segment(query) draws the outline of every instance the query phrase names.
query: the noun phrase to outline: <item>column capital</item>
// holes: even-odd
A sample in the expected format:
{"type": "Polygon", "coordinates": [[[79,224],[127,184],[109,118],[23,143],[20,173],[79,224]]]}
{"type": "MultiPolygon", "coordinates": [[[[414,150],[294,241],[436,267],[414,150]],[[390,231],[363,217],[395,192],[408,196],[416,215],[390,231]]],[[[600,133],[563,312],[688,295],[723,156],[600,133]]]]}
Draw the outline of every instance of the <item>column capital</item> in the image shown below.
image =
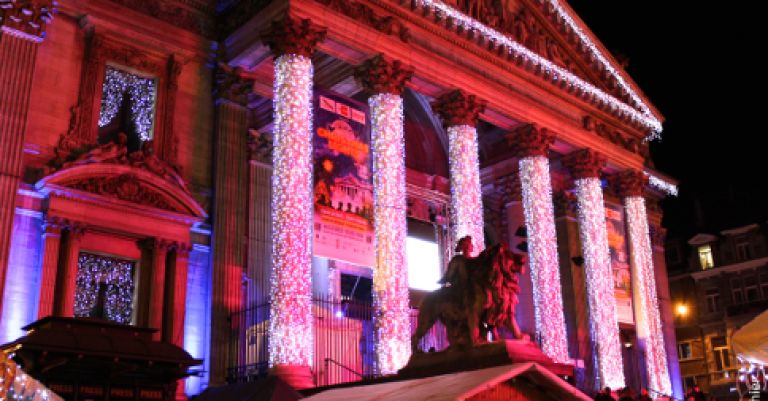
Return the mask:
{"type": "Polygon", "coordinates": [[[170,249],[174,250],[175,251],[177,256],[180,257],[188,257],[189,253],[190,252],[192,248],[191,244],[183,242],[175,241],[170,245],[170,249]]]}
{"type": "Polygon", "coordinates": [[[225,63],[218,63],[215,74],[215,79],[214,96],[217,102],[221,100],[225,100],[243,106],[247,105],[247,95],[252,92],[253,80],[241,76],[243,70],[239,67],[231,67],[225,63]]]}
{"type": "Polygon", "coordinates": [[[474,94],[468,94],[460,90],[452,90],[438,97],[431,105],[433,111],[441,117],[445,125],[449,127],[463,125],[475,126],[479,115],[484,111],[488,101],[477,98],[474,94]]]}
{"type": "Polygon", "coordinates": [[[70,237],[75,237],[80,238],[84,233],[87,227],[84,223],[73,221],[68,220],[64,220],[65,222],[65,226],[69,233],[70,237]]]}
{"type": "Polygon", "coordinates": [[[287,15],[283,19],[272,21],[269,28],[261,32],[261,39],[271,50],[275,57],[279,57],[288,54],[299,55],[307,57],[311,57],[316,49],[317,44],[325,39],[326,35],[326,29],[317,25],[313,24],[311,20],[295,18],[287,15]]]}
{"type": "Polygon", "coordinates": [[[151,251],[161,251],[166,252],[171,249],[175,242],[160,238],[146,238],[138,241],[138,245],[141,247],[151,251]]]}
{"type": "Polygon", "coordinates": [[[648,177],[641,171],[632,169],[628,169],[614,174],[610,177],[609,181],[616,190],[620,197],[624,198],[631,197],[642,197],[644,193],[644,190],[648,182],[648,177]]]}
{"type": "Polygon", "coordinates": [[[515,156],[519,158],[539,156],[547,156],[548,151],[555,140],[555,136],[549,132],[546,128],[539,127],[532,123],[528,123],[514,129],[506,135],[507,142],[512,148],[515,156]]]}
{"type": "Polygon", "coordinates": [[[562,163],[569,169],[574,179],[591,178],[599,178],[602,170],[605,165],[605,158],[601,154],[590,149],[580,149],[582,150],[575,151],[565,156],[562,163]]]}
{"type": "Polygon", "coordinates": [[[406,66],[399,60],[389,60],[384,57],[382,53],[367,60],[355,69],[355,77],[365,89],[373,94],[386,93],[397,95],[401,95],[404,89],[406,83],[412,76],[414,71],[412,67],[406,66]]]}
{"type": "Polygon", "coordinates": [[[254,161],[266,164],[272,164],[272,156],[274,147],[273,138],[271,134],[253,129],[249,129],[248,142],[249,153],[248,157],[250,161],[254,161]]]}
{"type": "Polygon", "coordinates": [[[43,229],[45,235],[60,235],[62,230],[66,227],[67,223],[65,219],[57,216],[46,216],[43,222],[43,229]]]}
{"type": "Polygon", "coordinates": [[[4,32],[36,42],[42,41],[46,34],[45,30],[48,24],[52,22],[54,13],[57,11],[55,0],[29,0],[25,1],[17,0],[4,0],[0,2],[0,30],[4,32]]]}

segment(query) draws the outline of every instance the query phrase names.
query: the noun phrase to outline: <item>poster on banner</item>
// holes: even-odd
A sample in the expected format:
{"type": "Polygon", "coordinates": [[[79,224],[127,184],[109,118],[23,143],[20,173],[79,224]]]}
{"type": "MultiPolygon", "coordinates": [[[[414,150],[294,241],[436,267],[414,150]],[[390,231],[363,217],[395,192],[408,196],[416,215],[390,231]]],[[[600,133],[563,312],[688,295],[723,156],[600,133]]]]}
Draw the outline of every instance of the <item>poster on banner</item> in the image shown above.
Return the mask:
{"type": "Polygon", "coordinates": [[[610,257],[614,282],[614,291],[616,300],[617,312],[617,318],[620,323],[634,324],[634,318],[632,302],[630,262],[625,221],[622,206],[606,205],[606,219],[610,257]]]}
{"type": "Polygon", "coordinates": [[[315,95],[315,108],[313,145],[314,159],[313,201],[314,207],[314,255],[365,266],[374,266],[373,229],[373,193],[371,167],[370,132],[366,106],[327,91],[318,91],[315,95]]]}

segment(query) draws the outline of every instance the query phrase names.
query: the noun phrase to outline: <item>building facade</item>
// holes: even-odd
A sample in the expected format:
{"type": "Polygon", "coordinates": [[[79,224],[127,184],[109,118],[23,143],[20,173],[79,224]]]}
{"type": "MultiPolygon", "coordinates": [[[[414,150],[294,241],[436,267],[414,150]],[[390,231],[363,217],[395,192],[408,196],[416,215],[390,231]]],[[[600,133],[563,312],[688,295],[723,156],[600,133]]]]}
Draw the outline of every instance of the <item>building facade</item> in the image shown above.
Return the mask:
{"type": "Polygon", "coordinates": [[[531,274],[522,281],[518,316],[523,328],[552,360],[576,365],[576,384],[587,393],[604,386],[628,386],[681,396],[658,201],[675,190],[674,182],[652,169],[647,142],[660,136],[662,116],[565,2],[545,0],[443,2],[430,0],[164,1],[12,1],[0,9],[1,88],[0,241],[1,337],[5,342],[19,336],[23,325],[47,315],[94,317],[159,329],[155,338],[179,344],[206,363],[202,373],[185,381],[187,395],[237,378],[240,366],[262,364],[298,387],[314,386],[329,359],[348,368],[355,351],[378,374],[393,374],[409,360],[412,310],[421,291],[433,289],[456,239],[471,234],[476,251],[499,241],[529,252],[531,274]],[[317,297],[336,302],[370,299],[373,311],[365,316],[317,304],[317,297]],[[350,333],[317,324],[333,315],[355,329],[350,333]],[[327,357],[339,336],[349,336],[352,346],[327,357]]]}
{"type": "Polygon", "coordinates": [[[686,388],[696,385],[720,399],[740,399],[736,391],[742,365],[737,359],[731,343],[733,333],[768,308],[768,247],[764,225],[752,224],[746,226],[723,230],[716,234],[699,233],[684,243],[680,241],[669,241],[667,245],[667,258],[670,274],[670,287],[676,312],[675,320],[681,372],[686,388]]]}

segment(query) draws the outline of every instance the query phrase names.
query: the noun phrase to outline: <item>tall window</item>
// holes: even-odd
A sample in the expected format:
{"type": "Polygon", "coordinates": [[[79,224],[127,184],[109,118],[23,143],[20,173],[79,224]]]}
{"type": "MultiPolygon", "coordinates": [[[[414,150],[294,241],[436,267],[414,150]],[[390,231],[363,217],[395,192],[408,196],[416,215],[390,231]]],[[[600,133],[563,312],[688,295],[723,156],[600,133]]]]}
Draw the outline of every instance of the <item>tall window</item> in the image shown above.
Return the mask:
{"type": "Polygon", "coordinates": [[[78,261],[78,269],[76,278],[75,309],[74,313],[76,317],[88,317],[104,319],[124,324],[129,324],[133,321],[135,278],[135,265],[134,261],[81,252],[78,261]]]}
{"type": "Polygon", "coordinates": [[[719,311],[720,297],[719,290],[715,288],[706,290],[705,296],[706,294],[707,312],[710,313],[715,313],[719,311]]]}
{"type": "Polygon", "coordinates": [[[150,77],[146,77],[111,66],[106,66],[102,92],[99,120],[99,143],[106,143],[116,140],[118,133],[125,133],[128,139],[128,147],[129,151],[139,150],[141,143],[152,139],[154,135],[155,106],[157,94],[156,80],[150,77]]]}
{"type": "Polygon", "coordinates": [[[711,341],[716,369],[717,371],[721,371],[729,368],[731,364],[729,351],[727,343],[725,337],[713,337],[711,341]]]}
{"type": "Polygon", "coordinates": [[[682,342],[678,343],[678,355],[680,360],[685,360],[690,359],[692,358],[692,354],[691,343],[689,342],[682,342]]]}
{"type": "Polygon", "coordinates": [[[703,245],[698,248],[699,259],[702,270],[708,269],[714,267],[714,263],[711,249],[710,245],[703,245]]]}
{"type": "Polygon", "coordinates": [[[740,304],[744,302],[744,298],[741,283],[741,279],[735,278],[731,280],[732,299],[734,304],[740,304]]]}
{"type": "Polygon", "coordinates": [[[741,242],[736,245],[737,255],[739,260],[742,261],[749,260],[752,258],[750,244],[747,242],[741,242]]]}

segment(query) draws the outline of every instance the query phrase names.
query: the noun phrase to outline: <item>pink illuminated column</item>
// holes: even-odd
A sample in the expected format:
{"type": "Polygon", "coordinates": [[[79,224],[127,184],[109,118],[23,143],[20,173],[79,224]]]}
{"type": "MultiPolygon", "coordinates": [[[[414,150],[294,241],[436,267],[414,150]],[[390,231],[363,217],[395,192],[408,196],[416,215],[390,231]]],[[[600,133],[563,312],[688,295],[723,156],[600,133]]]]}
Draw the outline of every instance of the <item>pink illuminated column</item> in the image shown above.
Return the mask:
{"type": "Polygon", "coordinates": [[[275,72],[273,106],[274,110],[274,134],[272,196],[273,269],[271,279],[269,362],[277,371],[299,388],[312,386],[309,368],[313,358],[312,290],[311,282],[312,230],[312,102],[313,66],[310,58],[318,42],[324,39],[326,32],[309,21],[286,17],[279,21],[273,22],[270,29],[263,34],[263,40],[273,51],[275,72]]]}
{"type": "Polygon", "coordinates": [[[481,187],[479,170],[477,132],[475,127],[479,113],[484,110],[486,102],[477,98],[473,95],[468,95],[461,91],[455,90],[440,96],[432,105],[433,110],[440,115],[447,129],[449,144],[449,168],[450,166],[452,237],[458,239],[469,234],[473,240],[473,250],[475,254],[484,249],[483,211],[481,187]]]}
{"type": "Polygon", "coordinates": [[[405,256],[407,235],[403,107],[402,90],[414,72],[397,61],[390,61],[379,55],[368,60],[356,70],[356,76],[366,90],[373,94],[368,101],[371,117],[373,156],[374,222],[376,263],[373,276],[373,293],[375,306],[376,348],[379,373],[392,374],[405,365],[410,355],[410,314],[407,269],[405,256]]]}
{"type": "Polygon", "coordinates": [[[628,228],[630,246],[633,304],[637,335],[640,343],[645,349],[646,370],[648,375],[648,387],[665,394],[671,394],[672,390],[669,374],[656,287],[652,252],[645,201],[643,194],[647,179],[643,172],[635,170],[627,170],[614,175],[613,181],[624,203],[628,228]]]}
{"type": "Polygon", "coordinates": [[[569,362],[566,328],[563,311],[562,291],[557,248],[557,240],[555,227],[549,161],[547,153],[555,138],[545,129],[529,124],[515,130],[506,137],[519,159],[519,170],[529,250],[529,262],[532,280],[536,329],[541,339],[541,346],[544,353],[555,361],[562,363],[569,362]]]}
{"type": "Polygon", "coordinates": [[[60,218],[48,216],[44,223],[43,243],[42,266],[38,313],[38,319],[53,315],[56,285],[56,280],[60,263],[59,259],[62,228],[64,221],[60,218]]]}
{"type": "Polygon", "coordinates": [[[591,339],[597,362],[597,379],[600,387],[608,386],[614,389],[624,387],[623,365],[614,291],[614,283],[607,238],[606,216],[600,177],[601,170],[605,163],[602,156],[587,149],[568,154],[564,161],[574,178],[578,209],[579,230],[583,254],[590,322],[591,339]]]}
{"type": "Polygon", "coordinates": [[[148,315],[149,317],[148,326],[159,330],[152,335],[154,340],[158,341],[167,336],[164,332],[163,316],[165,307],[164,302],[165,297],[166,273],[166,266],[168,251],[172,243],[168,241],[155,238],[150,245],[152,252],[151,281],[149,291],[149,308],[148,315]]]}

